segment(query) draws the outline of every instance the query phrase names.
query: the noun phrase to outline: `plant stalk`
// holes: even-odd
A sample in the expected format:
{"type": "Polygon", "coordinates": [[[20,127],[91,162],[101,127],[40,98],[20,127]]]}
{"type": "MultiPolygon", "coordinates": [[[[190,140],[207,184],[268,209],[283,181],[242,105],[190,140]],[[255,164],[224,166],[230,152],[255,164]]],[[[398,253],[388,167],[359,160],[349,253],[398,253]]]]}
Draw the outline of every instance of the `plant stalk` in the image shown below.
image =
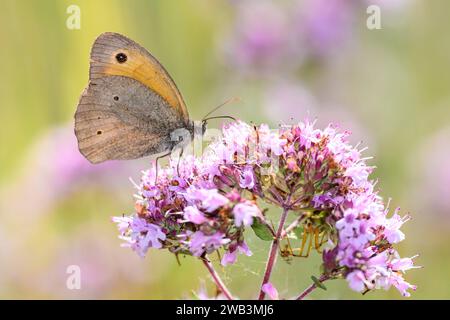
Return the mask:
{"type": "Polygon", "coordinates": [[[206,256],[201,259],[208,270],[214,281],[217,287],[225,296],[228,300],[233,300],[233,296],[232,295],[226,286],[223,282],[219,275],[216,271],[213,265],[207,257],[206,256]]]}
{"type": "MultiPolygon", "coordinates": [[[[313,283],[302,292],[295,300],[302,300],[307,296],[318,287],[317,286],[315,283],[313,283]]],[[[325,275],[323,275],[318,279],[320,283],[322,283],[329,279],[329,276],[325,275]]]]}
{"type": "Polygon", "coordinates": [[[289,211],[287,207],[284,207],[283,210],[275,237],[274,238],[271,245],[263,279],[260,290],[259,296],[258,300],[264,300],[265,296],[265,292],[262,289],[265,284],[269,282],[274,265],[275,265],[279,243],[285,222],[289,211]]]}

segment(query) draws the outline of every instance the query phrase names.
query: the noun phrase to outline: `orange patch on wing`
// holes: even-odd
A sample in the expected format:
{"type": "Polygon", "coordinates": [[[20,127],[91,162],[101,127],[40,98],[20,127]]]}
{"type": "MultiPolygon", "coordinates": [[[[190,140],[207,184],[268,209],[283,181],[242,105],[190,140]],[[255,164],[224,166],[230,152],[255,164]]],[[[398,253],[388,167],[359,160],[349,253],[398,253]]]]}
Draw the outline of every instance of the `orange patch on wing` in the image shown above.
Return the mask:
{"type": "Polygon", "coordinates": [[[109,63],[103,63],[98,61],[96,65],[96,72],[108,75],[125,76],[137,80],[161,96],[169,105],[178,110],[182,114],[184,114],[185,107],[182,99],[178,92],[178,89],[173,87],[166,75],[166,72],[157,65],[149,63],[148,59],[136,50],[117,49],[109,59],[109,63]],[[117,63],[116,56],[119,53],[125,53],[127,56],[127,61],[122,64],[117,63]]]}
{"type": "Polygon", "coordinates": [[[184,118],[187,122],[189,118],[187,109],[183,99],[175,83],[163,66],[144,48],[132,40],[122,35],[115,33],[108,32],[100,35],[95,41],[91,50],[90,79],[108,76],[123,76],[131,78],[141,83],[160,96],[184,118]]]}

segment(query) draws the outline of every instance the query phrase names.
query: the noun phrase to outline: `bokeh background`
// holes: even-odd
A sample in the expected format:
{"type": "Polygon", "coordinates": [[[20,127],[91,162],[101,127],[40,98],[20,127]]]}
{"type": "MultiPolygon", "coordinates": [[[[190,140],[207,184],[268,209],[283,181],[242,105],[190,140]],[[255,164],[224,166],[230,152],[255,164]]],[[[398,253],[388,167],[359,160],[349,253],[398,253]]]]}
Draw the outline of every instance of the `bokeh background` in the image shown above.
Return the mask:
{"type": "MultiPolygon", "coordinates": [[[[150,159],[91,165],[79,155],[73,133],[73,116],[80,93],[88,82],[89,49],[96,36],[105,31],[120,32],[140,43],[156,56],[170,72],[185,97],[192,118],[199,119],[213,107],[232,97],[240,97],[241,101],[227,106],[221,111],[253,123],[265,122],[275,125],[309,117],[324,126],[331,121],[353,132],[352,141],[370,147],[366,153],[375,157],[369,162],[377,167],[373,175],[385,200],[392,197],[391,207],[399,207],[414,218],[403,227],[407,237],[398,249],[403,256],[420,255],[415,262],[425,268],[408,272],[406,279],[419,287],[410,299],[449,299],[450,295],[450,74],[449,0],[294,0],[288,1],[238,0],[147,0],[70,0],[0,0],[0,23],[0,298],[98,298],[176,299],[189,297],[204,286],[212,294],[214,290],[201,263],[190,257],[183,258],[181,268],[168,252],[151,251],[144,260],[121,246],[111,216],[133,212],[133,188],[129,176],[138,181],[141,170],[149,167],[150,159]],[[68,265],[79,265],[82,273],[82,290],[67,290],[68,265]],[[368,30],[366,9],[372,3],[381,7],[381,30],[368,30]],[[66,27],[67,9],[72,3],[80,7],[82,28],[73,31],[66,27]]],[[[262,274],[269,243],[256,240],[249,232],[252,257],[240,256],[236,266],[219,270],[232,291],[242,298],[255,298],[262,274]]],[[[310,284],[310,275],[318,275],[319,257],[315,252],[309,259],[298,258],[287,264],[280,260],[274,272],[274,283],[285,297],[293,296],[310,284]]],[[[364,296],[351,291],[343,279],[327,283],[328,291],[316,290],[310,297],[316,299],[401,299],[396,290],[372,292],[364,296]]]]}

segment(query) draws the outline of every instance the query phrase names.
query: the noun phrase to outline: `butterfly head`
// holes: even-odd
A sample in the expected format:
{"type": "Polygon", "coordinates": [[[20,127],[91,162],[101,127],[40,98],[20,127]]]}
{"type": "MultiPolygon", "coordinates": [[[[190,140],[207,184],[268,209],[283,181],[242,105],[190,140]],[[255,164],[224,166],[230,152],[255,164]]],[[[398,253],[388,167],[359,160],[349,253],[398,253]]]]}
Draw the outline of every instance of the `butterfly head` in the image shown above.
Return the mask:
{"type": "Polygon", "coordinates": [[[190,133],[191,139],[193,139],[197,136],[198,137],[203,137],[206,131],[207,127],[207,120],[202,120],[201,122],[197,121],[191,121],[189,126],[188,129],[190,133]]]}

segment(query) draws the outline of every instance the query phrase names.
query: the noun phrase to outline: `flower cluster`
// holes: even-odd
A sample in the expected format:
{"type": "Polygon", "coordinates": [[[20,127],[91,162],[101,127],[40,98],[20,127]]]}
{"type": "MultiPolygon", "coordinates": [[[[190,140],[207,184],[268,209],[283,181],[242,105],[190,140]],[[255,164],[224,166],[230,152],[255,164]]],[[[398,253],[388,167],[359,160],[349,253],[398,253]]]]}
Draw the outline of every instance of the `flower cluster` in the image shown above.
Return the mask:
{"type": "Polygon", "coordinates": [[[307,121],[291,126],[282,126],[273,132],[267,125],[253,126],[239,121],[223,126],[222,135],[211,144],[200,158],[188,157],[179,163],[172,161],[169,168],[159,170],[156,178],[154,169],[144,173],[137,196],[136,213],[129,217],[113,218],[119,225],[121,235],[133,249],[143,256],[149,248],[165,248],[172,252],[202,257],[222,248],[226,251],[221,261],[223,265],[235,263],[238,252],[250,255],[251,253],[244,240],[244,227],[264,227],[272,239],[287,242],[284,248],[280,250],[283,257],[308,256],[313,247],[323,255],[322,274],[327,279],[346,278],[351,289],[362,292],[379,288],[395,287],[405,296],[409,296],[408,289],[416,289],[403,279],[403,272],[414,267],[411,258],[400,258],[393,246],[405,238],[399,227],[410,218],[400,216],[397,211],[389,218],[387,209],[375,189],[375,183],[368,178],[374,167],[367,166],[360,150],[347,142],[349,132],[340,132],[333,124],[322,130],[314,128],[314,123],[307,121]],[[273,204],[294,215],[294,221],[279,234],[274,232],[257,202],[273,204]],[[300,240],[300,248],[292,248],[291,243],[300,240]]]}
{"type": "Polygon", "coordinates": [[[396,211],[392,217],[387,217],[388,210],[384,206],[379,197],[375,193],[356,195],[350,195],[342,205],[337,214],[341,219],[336,222],[336,227],[339,233],[338,247],[334,252],[339,265],[344,268],[347,281],[352,289],[360,292],[377,288],[387,289],[393,285],[405,296],[411,295],[407,290],[411,289],[416,290],[415,286],[408,283],[404,280],[402,274],[407,270],[414,268],[411,257],[400,259],[398,253],[392,246],[406,238],[400,230],[401,225],[408,220],[409,216],[401,217],[396,211]]]}
{"type": "Polygon", "coordinates": [[[252,255],[243,238],[244,228],[252,224],[254,218],[261,216],[261,212],[254,202],[241,197],[235,189],[225,193],[220,193],[213,182],[214,176],[208,172],[209,168],[193,157],[189,157],[179,162],[171,160],[171,166],[166,169],[159,169],[157,178],[155,168],[144,172],[140,186],[135,207],[136,211],[133,216],[114,217],[113,221],[117,223],[121,234],[121,238],[126,241],[125,245],[129,246],[141,256],[145,255],[149,248],[166,249],[175,254],[182,254],[202,257],[220,248],[225,248],[226,252],[222,260],[223,265],[235,262],[237,252],[252,255]]]}

